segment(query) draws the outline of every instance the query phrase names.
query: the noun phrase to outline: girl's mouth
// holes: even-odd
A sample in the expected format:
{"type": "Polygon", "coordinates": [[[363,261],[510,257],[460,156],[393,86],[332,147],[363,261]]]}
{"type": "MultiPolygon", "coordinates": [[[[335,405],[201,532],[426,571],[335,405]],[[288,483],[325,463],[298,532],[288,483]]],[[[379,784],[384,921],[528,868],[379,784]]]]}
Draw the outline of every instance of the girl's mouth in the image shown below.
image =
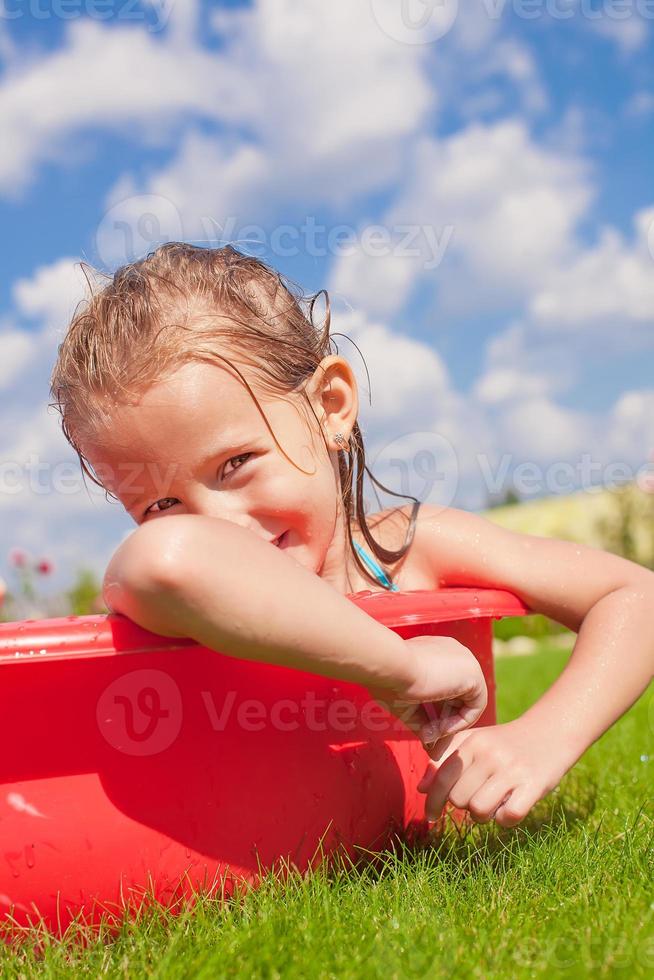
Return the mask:
{"type": "Polygon", "coordinates": [[[285,545],[287,534],[289,532],[284,532],[276,541],[275,543],[278,548],[282,548],[283,549],[285,545]]]}

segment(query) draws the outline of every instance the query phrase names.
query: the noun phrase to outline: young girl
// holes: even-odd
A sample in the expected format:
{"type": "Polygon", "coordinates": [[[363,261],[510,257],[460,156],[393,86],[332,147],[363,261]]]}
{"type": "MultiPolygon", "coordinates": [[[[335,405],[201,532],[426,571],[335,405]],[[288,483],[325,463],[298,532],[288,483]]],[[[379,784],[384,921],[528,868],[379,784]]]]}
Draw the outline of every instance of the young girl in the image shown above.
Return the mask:
{"type": "Polygon", "coordinates": [[[415,503],[366,518],[363,502],[364,443],[359,426],[357,384],[347,360],[331,353],[329,308],[321,331],[313,325],[314,296],[308,304],[272,268],[231,248],[210,249],[170,242],[140,261],[119,269],[76,313],[58,353],[51,386],[65,436],[78,453],[84,471],[123,505],[139,527],[118,547],[105,573],[103,595],[108,608],[159,634],[189,637],[210,648],[240,657],[268,661],[363,684],[384,700],[416,705],[414,720],[431,718],[420,730],[425,744],[437,743],[423,781],[427,816],[436,818],[447,800],[468,810],[475,821],[514,826],[555,786],[589,746],[642,695],[654,672],[654,640],[649,622],[654,601],[654,575],[638,565],[596,549],[507,531],[480,517],[461,510],[415,503]],[[468,730],[487,704],[483,675],[472,653],[452,638],[434,637],[401,638],[346,599],[362,589],[403,591],[468,586],[508,589],[527,604],[579,633],[568,667],[539,701],[513,723],[468,730]]]}

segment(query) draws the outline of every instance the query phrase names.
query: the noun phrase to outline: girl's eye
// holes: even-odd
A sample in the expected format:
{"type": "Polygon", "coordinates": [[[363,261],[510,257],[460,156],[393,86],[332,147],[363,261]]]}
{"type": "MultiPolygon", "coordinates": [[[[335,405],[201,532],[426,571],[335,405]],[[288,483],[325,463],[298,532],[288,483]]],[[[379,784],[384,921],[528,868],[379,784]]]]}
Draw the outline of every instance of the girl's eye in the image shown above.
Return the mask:
{"type": "MultiPolygon", "coordinates": [[[[159,506],[167,501],[174,501],[174,503],[169,506],[175,506],[175,504],[179,502],[177,498],[169,497],[163,498],[149,507],[145,513],[146,516],[151,513],[155,513],[164,511],[170,509],[170,507],[163,507],[159,506]],[[156,505],[159,510],[152,510],[156,505]]],[[[245,459],[253,455],[253,453],[243,453],[229,459],[226,463],[231,463],[236,460],[245,459]]],[[[242,463],[241,466],[237,466],[236,469],[242,468],[242,463]]]]}
{"type": "MultiPolygon", "coordinates": [[[[152,513],[162,512],[162,510],[166,510],[170,508],[168,507],[161,508],[160,505],[167,501],[173,501],[177,502],[177,498],[167,497],[157,501],[146,510],[145,515],[152,513]],[[160,508],[157,510],[152,510],[156,506],[160,508]]],[[[174,506],[175,504],[170,505],[174,506]]]]}
{"type": "MultiPolygon", "coordinates": [[[[243,453],[228,460],[226,465],[233,462],[234,460],[245,459],[253,455],[252,453],[243,453]]],[[[241,469],[243,465],[236,467],[236,469],[241,469]]],[[[230,471],[234,473],[234,470],[230,471]]],[[[226,474],[229,475],[231,474],[226,474]]]]}

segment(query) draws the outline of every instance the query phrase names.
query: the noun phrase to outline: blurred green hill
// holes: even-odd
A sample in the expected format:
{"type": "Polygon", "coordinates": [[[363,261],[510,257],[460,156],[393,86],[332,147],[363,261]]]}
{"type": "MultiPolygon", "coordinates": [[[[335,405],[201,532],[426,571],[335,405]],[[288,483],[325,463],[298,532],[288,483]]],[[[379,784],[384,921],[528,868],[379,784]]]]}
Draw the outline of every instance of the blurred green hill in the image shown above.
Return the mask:
{"type": "MultiPolygon", "coordinates": [[[[517,502],[491,507],[482,512],[483,516],[501,526],[518,532],[573,541],[610,552],[654,570],[654,493],[645,491],[634,482],[614,488],[595,488],[570,494],[517,502]]],[[[507,617],[493,623],[494,653],[514,655],[534,652],[538,643],[569,643],[575,638],[566,628],[540,613],[522,617],[507,617]]]]}
{"type": "Polygon", "coordinates": [[[519,532],[574,541],[611,552],[654,569],[654,493],[645,491],[635,483],[629,483],[612,489],[600,488],[579,491],[568,495],[555,496],[491,507],[481,512],[483,516],[499,525],[519,532]]]}

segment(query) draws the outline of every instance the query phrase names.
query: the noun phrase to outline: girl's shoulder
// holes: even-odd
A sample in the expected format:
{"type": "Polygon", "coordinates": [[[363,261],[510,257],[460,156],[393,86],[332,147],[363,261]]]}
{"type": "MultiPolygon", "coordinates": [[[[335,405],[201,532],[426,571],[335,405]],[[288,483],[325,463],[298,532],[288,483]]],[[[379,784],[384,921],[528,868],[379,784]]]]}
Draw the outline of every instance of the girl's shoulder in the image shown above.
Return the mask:
{"type": "MultiPolygon", "coordinates": [[[[422,503],[419,509],[413,538],[414,563],[424,578],[432,583],[429,587],[436,589],[463,583],[467,569],[479,563],[486,564],[484,553],[498,547],[497,538],[509,533],[481,515],[460,508],[422,503]]],[[[408,505],[408,512],[410,516],[412,505],[408,505]]]]}
{"type": "MultiPolygon", "coordinates": [[[[416,516],[412,542],[406,554],[395,563],[386,563],[400,589],[437,589],[449,585],[461,575],[461,565],[474,561],[485,545],[492,545],[494,536],[502,533],[502,529],[479,515],[453,507],[421,503],[416,516]]],[[[406,543],[414,510],[414,502],[398,507],[392,507],[373,515],[367,515],[368,526],[376,539],[388,550],[399,550],[406,543]]]]}

